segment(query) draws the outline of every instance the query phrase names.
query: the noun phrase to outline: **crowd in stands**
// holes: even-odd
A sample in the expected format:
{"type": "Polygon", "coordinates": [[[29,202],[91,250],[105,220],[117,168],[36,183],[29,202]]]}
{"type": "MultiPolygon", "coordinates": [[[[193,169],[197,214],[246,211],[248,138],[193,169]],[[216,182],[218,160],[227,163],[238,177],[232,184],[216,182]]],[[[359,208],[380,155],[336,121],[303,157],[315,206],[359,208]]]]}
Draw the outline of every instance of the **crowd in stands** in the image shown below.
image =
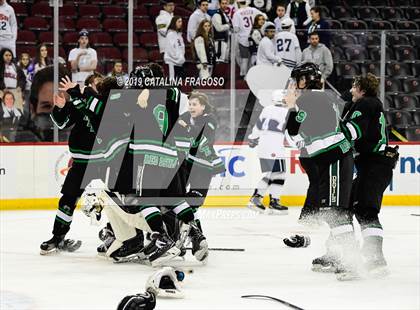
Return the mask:
{"type": "MultiPolygon", "coordinates": [[[[351,20],[353,9],[341,1],[322,0],[318,1],[302,0],[211,0],[147,0],[138,2],[135,9],[134,50],[134,65],[154,61],[164,64],[168,76],[172,78],[191,76],[206,78],[213,76],[229,76],[230,51],[234,49],[237,66],[237,76],[244,77],[251,66],[258,64],[258,55],[262,55],[259,63],[284,64],[291,68],[303,62],[315,62],[320,66],[324,79],[329,79],[341,92],[347,89],[350,75],[362,73],[358,61],[350,57],[364,53],[340,54],[341,46],[332,30],[351,20]],[[265,37],[272,43],[263,47],[259,44],[265,37]],[[340,59],[356,61],[343,67],[340,59]],[[232,47],[233,35],[237,44],[232,47]]],[[[18,3],[9,3],[5,0],[0,0],[0,64],[0,117],[2,127],[32,129],[35,112],[31,100],[31,86],[38,72],[52,63],[52,29],[36,18],[52,18],[48,2],[36,1],[32,6],[35,17],[29,16],[28,6],[18,3]],[[31,28],[30,21],[38,25],[31,28]],[[13,121],[3,121],[6,117],[13,121]]],[[[60,9],[60,63],[67,66],[73,81],[84,84],[87,77],[97,71],[104,75],[127,77],[127,29],[125,0],[78,0],[71,4],[67,3],[60,9]]],[[[395,106],[396,94],[389,93],[388,80],[386,107],[392,110],[395,106]]],[[[416,10],[415,0],[384,0],[381,5],[406,2],[416,10]]],[[[374,0],[357,0],[355,4],[358,8],[367,3],[374,12],[374,0]]],[[[361,10],[357,12],[356,29],[364,29],[361,10]]],[[[389,120],[398,123],[402,118],[391,110],[389,120]]],[[[247,88],[244,79],[236,79],[236,88],[247,88]]],[[[413,100],[415,108],[419,108],[418,88],[413,100]]],[[[230,86],[228,79],[225,88],[230,86]]]]}

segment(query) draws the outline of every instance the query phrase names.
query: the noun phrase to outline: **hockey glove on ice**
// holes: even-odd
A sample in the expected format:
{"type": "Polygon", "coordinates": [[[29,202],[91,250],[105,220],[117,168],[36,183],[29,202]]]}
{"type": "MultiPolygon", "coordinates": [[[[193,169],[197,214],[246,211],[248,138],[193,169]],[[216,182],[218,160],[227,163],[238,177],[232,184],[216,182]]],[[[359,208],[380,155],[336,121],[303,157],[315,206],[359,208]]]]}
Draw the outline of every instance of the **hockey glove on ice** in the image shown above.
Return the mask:
{"type": "Polygon", "coordinates": [[[287,246],[296,248],[301,247],[306,247],[310,245],[310,238],[306,236],[296,235],[295,235],[288,238],[283,239],[283,241],[287,246]]]}

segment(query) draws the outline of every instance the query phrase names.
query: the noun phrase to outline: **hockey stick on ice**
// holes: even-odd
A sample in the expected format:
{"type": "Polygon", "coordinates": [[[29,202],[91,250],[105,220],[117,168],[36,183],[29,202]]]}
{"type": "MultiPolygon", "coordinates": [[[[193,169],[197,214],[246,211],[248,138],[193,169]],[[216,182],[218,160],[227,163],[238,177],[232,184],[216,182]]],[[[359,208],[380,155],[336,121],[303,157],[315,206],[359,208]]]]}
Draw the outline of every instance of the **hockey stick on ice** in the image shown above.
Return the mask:
{"type": "MultiPolygon", "coordinates": [[[[242,248],[209,248],[210,251],[228,251],[239,252],[243,252],[246,250],[242,248]]],[[[187,250],[191,250],[193,248],[186,248],[187,250]]]]}
{"type": "Polygon", "coordinates": [[[293,309],[300,310],[304,310],[304,309],[290,303],[280,299],[273,297],[265,295],[244,295],[240,297],[242,298],[246,298],[261,299],[267,299],[276,301],[281,303],[293,309]]]}
{"type": "Polygon", "coordinates": [[[413,216],[420,216],[420,214],[410,214],[413,216]]]}

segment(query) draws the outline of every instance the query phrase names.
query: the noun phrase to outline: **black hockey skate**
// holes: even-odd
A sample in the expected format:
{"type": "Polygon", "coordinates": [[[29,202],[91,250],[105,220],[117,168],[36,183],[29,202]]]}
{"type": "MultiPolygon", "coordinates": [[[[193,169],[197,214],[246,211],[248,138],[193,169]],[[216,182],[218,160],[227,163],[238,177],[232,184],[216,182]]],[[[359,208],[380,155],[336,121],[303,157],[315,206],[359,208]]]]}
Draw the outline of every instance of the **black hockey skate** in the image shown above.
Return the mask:
{"type": "Polygon", "coordinates": [[[151,235],[152,242],[144,249],[143,253],[148,256],[149,260],[153,267],[162,265],[173,259],[173,258],[177,256],[182,252],[178,247],[177,249],[175,242],[165,233],[160,233],[156,232],[151,235]]]}
{"type": "Polygon", "coordinates": [[[144,248],[144,239],[142,231],[138,230],[136,236],[123,242],[122,246],[115,251],[110,254],[110,257],[112,257],[116,263],[122,263],[129,262],[137,260],[141,258],[145,258],[144,254],[142,253],[144,248]]]}
{"type": "Polygon", "coordinates": [[[270,202],[269,206],[266,211],[266,214],[273,215],[287,215],[288,213],[288,208],[284,206],[279,203],[279,199],[273,198],[272,198],[270,194],[270,202]]]}
{"type": "Polygon", "coordinates": [[[322,256],[317,258],[315,258],[312,262],[312,271],[317,272],[331,273],[335,273],[337,270],[339,264],[339,260],[336,257],[331,255],[326,254],[322,256]]]}
{"type": "Polygon", "coordinates": [[[201,262],[205,262],[207,259],[209,254],[208,245],[207,241],[201,230],[199,229],[195,223],[191,223],[190,226],[191,226],[190,233],[191,240],[192,246],[192,253],[197,260],[201,262]]]}
{"type": "Polygon", "coordinates": [[[250,209],[255,211],[259,213],[265,213],[266,209],[262,201],[264,197],[256,193],[256,190],[254,194],[252,197],[251,197],[247,207],[250,209]]]}
{"type": "Polygon", "coordinates": [[[42,255],[46,255],[55,252],[62,251],[73,252],[80,248],[82,243],[80,240],[66,239],[64,239],[64,236],[53,236],[50,240],[43,242],[40,247],[40,254],[42,255]]]}

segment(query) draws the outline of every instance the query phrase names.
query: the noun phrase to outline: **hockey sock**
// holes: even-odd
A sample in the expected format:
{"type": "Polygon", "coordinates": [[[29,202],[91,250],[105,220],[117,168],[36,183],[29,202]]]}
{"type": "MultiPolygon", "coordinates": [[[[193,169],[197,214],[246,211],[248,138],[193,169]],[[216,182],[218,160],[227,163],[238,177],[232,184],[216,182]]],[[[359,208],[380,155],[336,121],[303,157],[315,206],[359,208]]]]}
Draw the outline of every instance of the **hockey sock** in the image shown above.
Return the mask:
{"type": "Polygon", "coordinates": [[[70,229],[70,227],[72,220],[74,211],[79,197],[70,196],[65,194],[59,199],[59,207],[55,218],[53,230],[53,235],[58,236],[63,236],[67,234],[70,229]]]}
{"type": "Polygon", "coordinates": [[[194,214],[194,220],[197,226],[202,233],[203,230],[202,229],[201,222],[199,216],[198,209],[196,208],[193,210],[194,214]]]}
{"type": "Polygon", "coordinates": [[[193,208],[185,201],[173,208],[172,207],[172,211],[176,214],[177,218],[185,223],[188,223],[194,220],[194,215],[193,208]]]}
{"type": "Polygon", "coordinates": [[[152,206],[145,206],[143,207],[142,207],[140,212],[146,221],[151,230],[155,232],[164,233],[163,222],[161,211],[156,207],[152,206]]]}
{"type": "Polygon", "coordinates": [[[269,179],[265,176],[259,181],[255,190],[254,195],[257,194],[261,196],[264,196],[266,191],[269,186],[269,179]]]}
{"type": "Polygon", "coordinates": [[[280,198],[283,188],[285,181],[285,179],[281,176],[279,176],[284,174],[282,173],[272,173],[269,184],[268,190],[271,196],[276,199],[280,199],[280,198]]]}

